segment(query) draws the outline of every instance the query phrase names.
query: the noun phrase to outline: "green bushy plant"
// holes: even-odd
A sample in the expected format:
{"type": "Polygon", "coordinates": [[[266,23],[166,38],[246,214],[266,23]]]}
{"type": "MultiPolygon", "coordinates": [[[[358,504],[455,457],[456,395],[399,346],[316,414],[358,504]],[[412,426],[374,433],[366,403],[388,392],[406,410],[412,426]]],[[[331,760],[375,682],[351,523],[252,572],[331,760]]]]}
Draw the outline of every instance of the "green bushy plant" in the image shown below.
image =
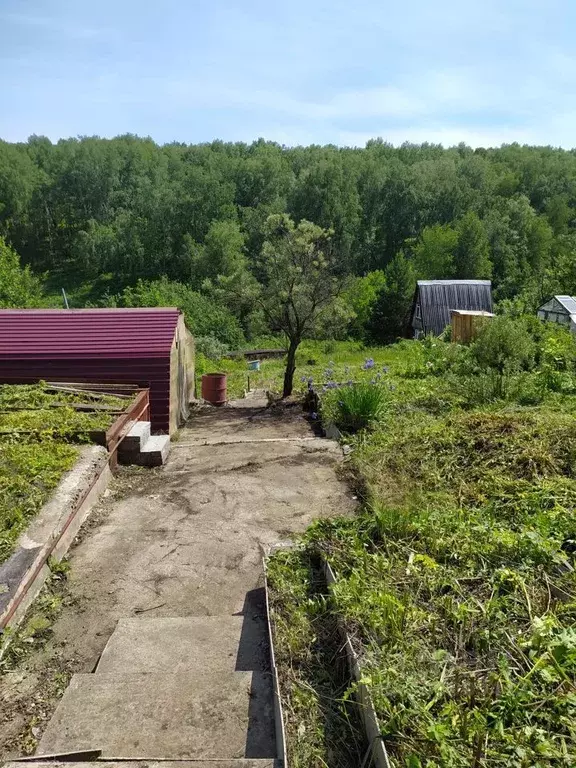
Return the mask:
{"type": "Polygon", "coordinates": [[[385,411],[388,400],[387,393],[381,385],[368,382],[361,382],[340,388],[332,393],[323,406],[323,414],[328,416],[343,432],[354,433],[366,428],[380,420],[385,411]]]}
{"type": "Polygon", "coordinates": [[[116,298],[117,305],[123,307],[151,307],[168,306],[177,307],[184,313],[187,326],[195,336],[212,336],[230,348],[235,349],[241,347],[244,342],[244,336],[238,320],[226,307],[219,305],[203,294],[193,290],[185,284],[163,278],[153,281],[139,280],[136,286],[126,288],[122,294],[116,298]]]}
{"type": "Polygon", "coordinates": [[[480,331],[476,340],[471,346],[471,354],[481,368],[486,369],[492,369],[502,375],[506,372],[512,372],[533,368],[536,352],[536,345],[523,322],[504,316],[499,316],[484,325],[480,331]]]}
{"type": "Polygon", "coordinates": [[[196,352],[202,354],[207,358],[213,360],[217,360],[225,356],[228,351],[228,346],[213,335],[195,337],[195,342],[196,352]]]}

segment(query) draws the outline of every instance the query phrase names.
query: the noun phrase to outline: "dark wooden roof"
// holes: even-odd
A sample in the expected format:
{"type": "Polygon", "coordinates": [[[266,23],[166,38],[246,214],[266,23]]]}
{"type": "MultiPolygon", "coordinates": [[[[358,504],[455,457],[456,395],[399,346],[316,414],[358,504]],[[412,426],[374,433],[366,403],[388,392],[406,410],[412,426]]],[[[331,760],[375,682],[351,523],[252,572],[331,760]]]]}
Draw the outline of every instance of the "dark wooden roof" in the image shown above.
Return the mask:
{"type": "Polygon", "coordinates": [[[433,333],[438,336],[451,322],[451,310],[455,309],[492,312],[491,280],[420,280],[417,285],[412,312],[412,321],[414,321],[414,314],[416,306],[419,302],[424,333],[433,333]]]}

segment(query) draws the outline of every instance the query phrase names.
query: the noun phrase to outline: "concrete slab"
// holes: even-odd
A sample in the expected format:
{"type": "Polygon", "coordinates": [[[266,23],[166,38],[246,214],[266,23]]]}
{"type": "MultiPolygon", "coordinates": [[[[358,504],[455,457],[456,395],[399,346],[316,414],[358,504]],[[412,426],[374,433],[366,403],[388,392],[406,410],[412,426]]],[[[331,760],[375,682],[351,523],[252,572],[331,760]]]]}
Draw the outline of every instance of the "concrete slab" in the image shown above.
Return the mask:
{"type": "MultiPolygon", "coordinates": [[[[207,438],[239,438],[244,442],[214,447],[183,446],[172,452],[165,467],[150,471],[133,468],[121,470],[72,552],[67,586],[70,596],[53,625],[49,640],[26,657],[26,669],[39,673],[39,683],[32,696],[12,687],[10,712],[28,712],[30,699],[43,711],[51,712],[56,699],[47,702],[41,680],[47,663],[64,671],[92,673],[120,619],[188,618],[232,613],[262,621],[265,617],[262,565],[263,549],[302,530],[316,517],[353,512],[355,505],[351,491],[334,472],[343,459],[339,446],[326,440],[299,440],[313,434],[298,407],[279,414],[257,406],[257,400],[240,408],[205,409],[181,431],[182,444],[203,435],[207,438]]],[[[175,674],[184,693],[162,690],[156,695],[156,680],[167,676],[166,657],[163,638],[148,660],[157,664],[158,673],[145,676],[157,700],[156,710],[144,695],[123,694],[125,677],[101,671],[91,675],[90,686],[105,685],[96,679],[115,677],[118,691],[110,689],[87,709],[78,691],[65,694],[78,704],[66,705],[70,718],[65,725],[61,709],[48,729],[47,738],[68,746],[61,729],[69,727],[77,743],[114,732],[117,745],[125,740],[130,757],[160,758],[179,757],[190,744],[186,715],[211,707],[212,722],[220,735],[212,746],[227,743],[230,720],[238,721],[236,709],[227,705],[225,680],[240,673],[218,671],[211,684],[202,680],[196,664],[185,674],[175,674]],[[145,753],[139,755],[129,736],[149,728],[150,736],[144,736],[145,753]],[[184,715],[173,710],[183,698],[184,715]],[[197,694],[193,707],[185,701],[197,694]],[[172,736],[171,727],[185,732],[172,736]]],[[[12,758],[17,736],[30,732],[27,723],[10,730],[0,717],[0,755],[12,758]]],[[[198,755],[190,749],[185,757],[207,761],[230,756],[211,753],[210,742],[199,733],[196,743],[202,751],[198,755]]],[[[236,723],[246,748],[238,754],[269,757],[254,750],[254,736],[246,736],[246,720],[236,723]]],[[[214,647],[214,660],[229,653],[231,638],[223,632],[221,649],[214,647]]],[[[243,669],[255,663],[238,655],[230,668],[243,669]]],[[[134,642],[132,665],[140,664],[144,651],[134,642]]],[[[273,738],[274,727],[270,718],[267,738],[273,738]]],[[[125,756],[108,752],[110,759],[125,756]]],[[[185,640],[178,641],[186,655],[185,640]]]]}
{"type": "Polygon", "coordinates": [[[198,670],[203,674],[212,673],[217,681],[220,672],[245,671],[253,670],[266,671],[268,667],[268,649],[267,626],[265,620],[246,616],[199,616],[187,618],[121,619],[109,640],[97,666],[96,673],[141,673],[190,674],[198,670]]]}
{"type": "Polygon", "coordinates": [[[147,441],[142,448],[137,462],[142,465],[151,467],[156,466],[162,466],[167,460],[170,450],[171,445],[169,435],[153,435],[147,441]]]}
{"type": "Polygon", "coordinates": [[[122,675],[101,673],[74,675],[36,750],[38,754],[54,754],[89,748],[102,750],[102,758],[165,759],[199,759],[275,758],[271,679],[268,674],[245,672],[222,673],[217,681],[210,675],[126,674],[122,675]]]}
{"type": "Polygon", "coordinates": [[[140,452],[151,436],[151,423],[148,421],[135,421],[130,430],[121,443],[119,449],[119,455],[126,453],[140,452]]]}

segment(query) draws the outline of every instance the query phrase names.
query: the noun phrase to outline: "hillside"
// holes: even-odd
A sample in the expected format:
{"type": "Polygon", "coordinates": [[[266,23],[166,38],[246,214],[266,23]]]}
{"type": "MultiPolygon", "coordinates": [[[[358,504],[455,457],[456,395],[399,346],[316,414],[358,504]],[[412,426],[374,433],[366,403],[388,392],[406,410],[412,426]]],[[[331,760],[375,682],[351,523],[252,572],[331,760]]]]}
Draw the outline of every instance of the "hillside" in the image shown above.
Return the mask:
{"type": "Polygon", "coordinates": [[[128,135],[109,140],[90,138],[61,140],[56,144],[36,135],[23,144],[0,143],[0,235],[44,282],[43,296],[27,280],[27,291],[0,297],[0,302],[61,304],[60,288],[66,288],[72,305],[103,304],[175,303],[188,310],[190,325],[197,336],[211,336],[230,346],[272,328],[254,305],[253,290],[263,279],[261,259],[268,217],[284,212],[296,222],[307,219],[330,233],[330,251],[337,273],[350,276],[338,321],[322,334],[391,340],[401,333],[415,278],[493,278],[496,299],[531,309],[551,293],[576,293],[576,274],[573,268],[576,245],[576,156],[573,151],[514,145],[492,150],[405,144],[399,149],[375,139],[364,150],[316,146],[288,148],[269,142],[156,145],[152,140],[128,135]]]}

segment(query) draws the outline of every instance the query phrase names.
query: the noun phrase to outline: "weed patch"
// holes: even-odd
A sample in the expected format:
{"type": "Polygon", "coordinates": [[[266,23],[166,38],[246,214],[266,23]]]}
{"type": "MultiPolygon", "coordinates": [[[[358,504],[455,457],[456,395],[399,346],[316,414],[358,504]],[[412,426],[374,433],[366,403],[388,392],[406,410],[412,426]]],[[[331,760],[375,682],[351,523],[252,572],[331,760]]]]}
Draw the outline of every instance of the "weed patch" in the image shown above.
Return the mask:
{"type": "Polygon", "coordinates": [[[46,501],[59,482],[64,472],[73,466],[78,456],[78,444],[90,441],[91,433],[105,430],[114,422],[116,411],[125,409],[127,400],[99,394],[96,405],[112,410],[88,412],[78,411],[72,405],[90,401],[89,393],[51,392],[41,383],[36,385],[0,385],[0,563],[9,558],[18,537],[46,501]]]}
{"type": "Polygon", "coordinates": [[[328,609],[326,589],[317,560],[303,548],[274,553],[267,564],[271,601],[272,621],[287,735],[288,763],[295,768],[356,768],[361,764],[365,748],[354,710],[343,698],[348,686],[346,662],[334,617],[328,609]]]}
{"type": "MultiPolygon", "coordinates": [[[[377,370],[387,369],[377,383],[386,393],[387,405],[367,429],[345,437],[351,449],[347,472],[364,488],[365,508],[356,519],[319,520],[305,533],[305,550],[328,559],[339,578],[332,591],[332,611],[343,620],[360,656],[363,680],[370,690],[394,768],[539,768],[576,765],[576,421],[574,341],[551,329],[531,345],[524,343],[511,367],[501,353],[516,343],[515,329],[502,322],[472,350],[435,340],[402,343],[369,354],[377,370]]],[[[328,382],[371,382],[375,372],[359,362],[334,361],[328,380],[320,354],[318,363],[302,374],[313,379],[325,413],[344,388],[333,391],[328,382]]],[[[300,637],[303,650],[313,646],[315,633],[300,637]]],[[[290,641],[279,634],[279,646],[290,641]]],[[[289,627],[298,634],[297,619],[289,627]]],[[[301,709],[295,719],[307,717],[301,709]]]]}

